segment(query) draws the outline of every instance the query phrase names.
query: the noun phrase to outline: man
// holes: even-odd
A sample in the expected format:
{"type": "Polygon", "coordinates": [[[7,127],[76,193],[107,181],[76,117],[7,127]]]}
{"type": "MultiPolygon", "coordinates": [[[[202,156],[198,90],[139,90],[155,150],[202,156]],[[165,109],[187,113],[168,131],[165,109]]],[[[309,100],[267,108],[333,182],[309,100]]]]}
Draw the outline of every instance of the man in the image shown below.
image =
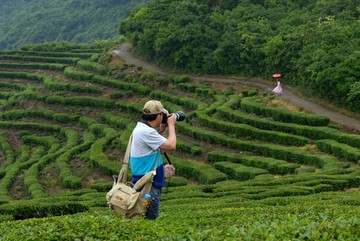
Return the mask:
{"type": "Polygon", "coordinates": [[[165,179],[163,162],[160,150],[166,151],[175,150],[176,148],[176,135],[175,130],[176,116],[172,115],[170,116],[168,111],[163,106],[161,102],[156,100],[149,100],[144,106],[142,116],[142,120],[138,122],[133,131],[130,155],[130,166],[132,173],[132,179],[131,181],[134,185],[143,175],[152,170],[157,162],[156,174],[154,178],[150,194],[153,199],[149,208],[145,216],[148,219],[156,219],[159,214],[161,190],[165,185],[165,179]],[[161,135],[166,128],[168,128],[168,139],[161,135]],[[164,118],[168,117],[167,123],[163,123],[164,118]],[[160,133],[155,129],[160,127],[160,133]]]}

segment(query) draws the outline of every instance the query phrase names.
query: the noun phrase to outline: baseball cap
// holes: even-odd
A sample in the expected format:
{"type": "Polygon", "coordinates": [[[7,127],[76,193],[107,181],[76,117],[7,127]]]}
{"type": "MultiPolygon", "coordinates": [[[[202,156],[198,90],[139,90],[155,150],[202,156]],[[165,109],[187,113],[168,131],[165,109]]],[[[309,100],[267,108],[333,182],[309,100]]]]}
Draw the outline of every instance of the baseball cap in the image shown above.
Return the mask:
{"type": "Polygon", "coordinates": [[[143,113],[146,114],[150,115],[151,114],[158,114],[162,113],[169,114],[169,112],[165,109],[160,101],[154,100],[150,100],[144,104],[143,113]]]}

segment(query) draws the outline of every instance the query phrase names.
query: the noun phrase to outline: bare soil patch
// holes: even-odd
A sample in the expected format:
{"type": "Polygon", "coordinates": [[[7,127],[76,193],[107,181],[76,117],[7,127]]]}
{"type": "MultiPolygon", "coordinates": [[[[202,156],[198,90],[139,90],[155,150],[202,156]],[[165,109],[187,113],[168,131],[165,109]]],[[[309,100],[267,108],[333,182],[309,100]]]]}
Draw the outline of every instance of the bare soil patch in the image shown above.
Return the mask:
{"type": "Polygon", "coordinates": [[[24,175],[23,173],[17,176],[16,177],[12,183],[9,189],[10,196],[15,200],[31,199],[29,198],[31,198],[29,194],[27,192],[24,183],[24,175]]]}

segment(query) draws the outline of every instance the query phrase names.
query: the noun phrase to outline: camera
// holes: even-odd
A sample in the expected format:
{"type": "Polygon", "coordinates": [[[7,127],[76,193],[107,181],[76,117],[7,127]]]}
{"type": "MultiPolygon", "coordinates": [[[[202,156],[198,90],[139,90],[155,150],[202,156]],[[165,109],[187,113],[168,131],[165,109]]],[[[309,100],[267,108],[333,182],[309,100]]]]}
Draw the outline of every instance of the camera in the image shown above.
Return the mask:
{"type": "MultiPolygon", "coordinates": [[[[174,115],[176,116],[176,120],[179,121],[183,121],[185,118],[185,113],[182,111],[178,111],[174,113],[169,114],[171,115],[170,116],[174,115]]],[[[169,115],[168,117],[167,115],[163,113],[163,119],[162,123],[165,124],[167,123],[169,115]]]]}

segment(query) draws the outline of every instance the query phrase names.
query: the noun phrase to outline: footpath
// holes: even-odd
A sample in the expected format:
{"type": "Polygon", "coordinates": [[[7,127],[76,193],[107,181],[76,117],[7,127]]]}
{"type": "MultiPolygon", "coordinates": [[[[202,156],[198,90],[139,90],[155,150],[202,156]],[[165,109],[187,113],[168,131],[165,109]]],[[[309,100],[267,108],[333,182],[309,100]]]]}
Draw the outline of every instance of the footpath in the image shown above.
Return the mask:
{"type": "MultiPolygon", "coordinates": [[[[289,102],[306,110],[320,115],[328,117],[332,121],[342,125],[354,130],[354,132],[360,133],[360,120],[355,119],[328,109],[322,106],[312,102],[303,99],[299,97],[285,87],[283,86],[282,98],[289,102]]],[[[152,72],[156,74],[163,75],[168,75],[168,72],[134,55],[130,52],[131,46],[130,44],[123,44],[118,48],[114,50],[114,53],[125,61],[141,67],[152,72]]],[[[240,84],[248,86],[255,87],[271,92],[274,87],[273,85],[251,81],[243,80],[232,78],[211,77],[207,76],[190,76],[190,78],[197,81],[218,82],[233,84],[240,84]]]]}

